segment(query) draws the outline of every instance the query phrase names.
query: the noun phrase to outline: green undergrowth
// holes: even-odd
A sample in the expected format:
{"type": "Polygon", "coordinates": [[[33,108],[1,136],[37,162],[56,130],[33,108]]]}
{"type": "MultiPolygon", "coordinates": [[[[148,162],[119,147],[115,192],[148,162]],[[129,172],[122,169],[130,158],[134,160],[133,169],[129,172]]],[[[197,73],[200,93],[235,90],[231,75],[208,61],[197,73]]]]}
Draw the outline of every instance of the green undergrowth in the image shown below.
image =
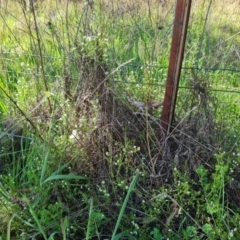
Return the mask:
{"type": "Polygon", "coordinates": [[[18,2],[8,1],[0,7],[1,64],[0,80],[0,239],[88,239],[141,239],[240,239],[239,220],[239,174],[240,153],[239,62],[239,16],[231,2],[228,7],[229,13],[215,3],[194,1],[190,19],[172,135],[163,143],[158,141],[161,109],[143,112],[131,105],[127,97],[143,102],[162,101],[164,94],[169,60],[174,12],[174,4],[171,0],[167,4],[157,1],[132,1],[110,2],[99,0],[92,5],[90,0],[80,4],[76,1],[62,1],[58,4],[51,1],[40,1],[34,11],[24,10],[18,2]],[[100,92],[102,84],[107,93],[100,92]],[[217,19],[216,12],[222,17],[217,19]]]}

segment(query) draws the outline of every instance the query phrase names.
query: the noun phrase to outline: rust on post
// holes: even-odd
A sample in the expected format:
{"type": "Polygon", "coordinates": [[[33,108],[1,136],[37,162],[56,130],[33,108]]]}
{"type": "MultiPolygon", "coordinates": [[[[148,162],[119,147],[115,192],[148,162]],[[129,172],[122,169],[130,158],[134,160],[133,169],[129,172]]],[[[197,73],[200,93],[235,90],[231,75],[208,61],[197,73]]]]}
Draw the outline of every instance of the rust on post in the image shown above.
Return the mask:
{"type": "Polygon", "coordinates": [[[161,119],[161,124],[163,131],[163,135],[165,135],[161,137],[167,136],[171,132],[171,128],[174,115],[176,101],[177,95],[180,76],[183,57],[186,37],[188,25],[189,17],[191,6],[191,0],[177,0],[173,32],[170,56],[170,60],[168,69],[168,73],[165,93],[163,105],[163,109],[161,119]]]}

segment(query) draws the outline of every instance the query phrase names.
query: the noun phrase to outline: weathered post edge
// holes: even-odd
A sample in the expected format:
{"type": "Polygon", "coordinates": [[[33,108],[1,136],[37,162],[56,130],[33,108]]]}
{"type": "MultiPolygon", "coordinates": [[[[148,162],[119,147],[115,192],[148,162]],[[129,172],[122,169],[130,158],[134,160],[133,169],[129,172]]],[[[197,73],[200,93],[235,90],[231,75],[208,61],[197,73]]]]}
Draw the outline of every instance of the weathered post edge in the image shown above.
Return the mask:
{"type": "Polygon", "coordinates": [[[165,138],[171,132],[171,128],[174,115],[176,101],[178,89],[181,70],[186,38],[187,31],[192,0],[177,0],[174,24],[172,41],[170,55],[170,60],[168,69],[168,73],[165,93],[163,105],[163,109],[161,119],[161,139],[165,138]]]}

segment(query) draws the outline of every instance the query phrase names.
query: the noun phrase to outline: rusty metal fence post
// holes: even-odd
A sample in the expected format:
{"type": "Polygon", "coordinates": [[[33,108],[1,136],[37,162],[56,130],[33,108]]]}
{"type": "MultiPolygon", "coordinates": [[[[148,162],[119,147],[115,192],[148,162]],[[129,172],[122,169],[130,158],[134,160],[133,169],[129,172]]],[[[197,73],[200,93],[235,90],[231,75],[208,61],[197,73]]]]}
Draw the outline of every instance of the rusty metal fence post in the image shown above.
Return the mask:
{"type": "Polygon", "coordinates": [[[180,76],[181,70],[186,38],[187,31],[191,5],[192,0],[177,0],[173,32],[172,42],[170,56],[170,60],[168,69],[168,73],[165,94],[164,98],[163,109],[161,119],[161,124],[163,131],[162,137],[167,136],[171,132],[171,128],[174,115],[176,101],[177,95],[180,76]]]}

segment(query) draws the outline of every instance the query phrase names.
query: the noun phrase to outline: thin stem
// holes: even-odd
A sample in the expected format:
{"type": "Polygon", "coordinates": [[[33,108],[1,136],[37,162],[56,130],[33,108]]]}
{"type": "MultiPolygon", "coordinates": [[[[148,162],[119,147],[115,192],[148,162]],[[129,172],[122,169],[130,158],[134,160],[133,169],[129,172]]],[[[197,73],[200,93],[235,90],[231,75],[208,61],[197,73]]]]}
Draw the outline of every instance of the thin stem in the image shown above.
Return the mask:
{"type": "MultiPolygon", "coordinates": [[[[29,1],[31,2],[31,7],[34,19],[35,31],[36,31],[38,47],[39,49],[40,60],[41,66],[42,78],[43,76],[44,89],[47,93],[48,92],[48,88],[45,74],[44,65],[43,56],[42,52],[40,36],[38,28],[37,23],[36,17],[35,10],[33,3],[33,1],[29,1]]],[[[49,96],[47,96],[47,99],[49,108],[49,112],[52,113],[52,108],[49,96]]]]}

